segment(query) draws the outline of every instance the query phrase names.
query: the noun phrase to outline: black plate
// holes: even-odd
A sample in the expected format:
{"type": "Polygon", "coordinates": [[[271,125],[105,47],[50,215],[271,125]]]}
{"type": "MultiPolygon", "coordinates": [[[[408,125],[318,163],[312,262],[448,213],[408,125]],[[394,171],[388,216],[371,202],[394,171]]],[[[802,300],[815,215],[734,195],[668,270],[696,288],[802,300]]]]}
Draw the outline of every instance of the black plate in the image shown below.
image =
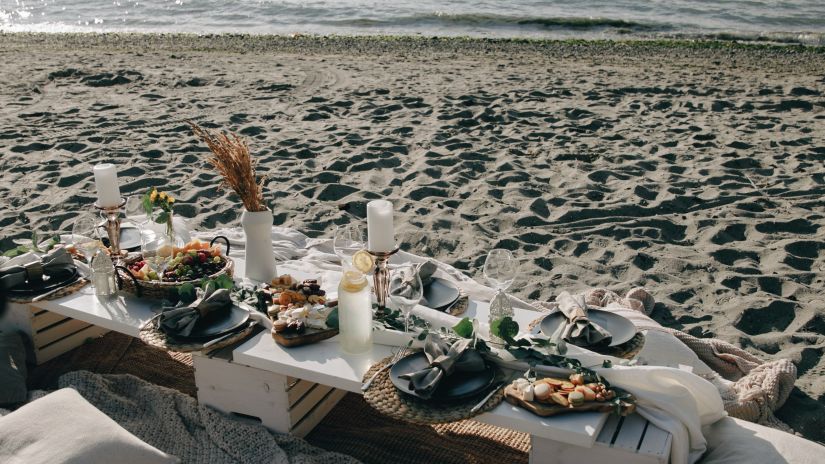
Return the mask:
{"type": "Polygon", "coordinates": [[[76,267],[72,267],[69,271],[64,272],[51,276],[44,275],[43,281],[32,284],[27,282],[11,288],[7,290],[9,295],[18,296],[29,296],[38,295],[64,286],[76,280],[79,276],[79,272],[76,267]]]}
{"type": "Polygon", "coordinates": [[[445,279],[437,278],[433,278],[430,284],[424,288],[424,297],[427,302],[427,306],[434,309],[442,309],[453,303],[460,295],[459,289],[453,284],[445,279]]]}
{"type": "MultiPolygon", "coordinates": [[[[485,364],[487,368],[483,371],[468,373],[455,373],[442,380],[430,400],[443,401],[460,400],[483,392],[494,382],[496,373],[494,368],[490,364],[485,364]]],[[[414,396],[418,396],[413,390],[409,389],[409,380],[399,379],[400,375],[411,373],[427,367],[429,363],[426,356],[423,352],[418,352],[401,359],[390,370],[390,378],[395,387],[403,392],[414,396]]]]}
{"type": "MultiPolygon", "coordinates": [[[[636,328],[630,320],[613,312],[595,309],[588,309],[588,318],[595,323],[599,325],[611,334],[612,339],[609,346],[616,346],[624,343],[633,338],[636,333],[636,328]]],[[[554,335],[559,326],[566,321],[565,317],[560,311],[556,311],[546,316],[542,321],[540,325],[541,332],[549,337],[554,335]]]]}
{"type": "Polygon", "coordinates": [[[234,331],[245,325],[248,321],[250,316],[248,311],[233,305],[230,311],[223,312],[219,314],[210,315],[205,318],[201,318],[196,324],[189,336],[182,336],[178,334],[171,334],[174,338],[189,341],[202,341],[216,338],[234,331]]]}
{"type": "MultiPolygon", "coordinates": [[[[142,244],[141,230],[133,226],[124,225],[120,231],[120,243],[119,245],[122,250],[131,251],[139,251],[142,244]]],[[[101,241],[105,246],[109,247],[109,241],[108,236],[104,227],[100,227],[100,233],[101,241]]]]}

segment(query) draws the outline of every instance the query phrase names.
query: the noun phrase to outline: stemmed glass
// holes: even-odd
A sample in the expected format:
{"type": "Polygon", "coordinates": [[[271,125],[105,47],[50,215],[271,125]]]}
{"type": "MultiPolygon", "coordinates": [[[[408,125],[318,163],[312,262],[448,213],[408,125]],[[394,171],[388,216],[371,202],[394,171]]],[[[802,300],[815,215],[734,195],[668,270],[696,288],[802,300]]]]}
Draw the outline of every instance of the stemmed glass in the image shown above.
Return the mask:
{"type": "Polygon", "coordinates": [[[126,220],[138,226],[143,226],[149,219],[147,214],[143,206],[143,196],[136,194],[128,197],[126,202],[125,209],[126,220]]]}
{"type": "Polygon", "coordinates": [[[94,256],[101,246],[100,239],[100,226],[103,219],[89,210],[80,214],[75,220],[72,229],[70,242],[85,259],[90,264],[94,256]]]}
{"type": "MultiPolygon", "coordinates": [[[[483,269],[484,276],[492,287],[496,289],[496,294],[491,302],[489,310],[489,322],[492,328],[493,322],[504,317],[514,317],[514,312],[509,300],[506,296],[505,292],[512,284],[515,279],[518,268],[518,262],[514,256],[509,250],[503,249],[494,249],[488,252],[483,269]]],[[[503,340],[491,334],[492,341],[503,344],[503,340]]]]}
{"type": "Polygon", "coordinates": [[[408,263],[393,270],[390,276],[389,290],[388,295],[391,301],[398,306],[404,316],[405,322],[405,332],[409,332],[409,320],[411,311],[420,301],[423,296],[424,290],[422,282],[418,274],[418,267],[408,263]]]}
{"type": "Polygon", "coordinates": [[[354,254],[359,251],[366,248],[366,242],[364,233],[362,228],[356,224],[337,225],[334,236],[333,243],[334,252],[342,261],[342,266],[351,265],[354,254]]]}

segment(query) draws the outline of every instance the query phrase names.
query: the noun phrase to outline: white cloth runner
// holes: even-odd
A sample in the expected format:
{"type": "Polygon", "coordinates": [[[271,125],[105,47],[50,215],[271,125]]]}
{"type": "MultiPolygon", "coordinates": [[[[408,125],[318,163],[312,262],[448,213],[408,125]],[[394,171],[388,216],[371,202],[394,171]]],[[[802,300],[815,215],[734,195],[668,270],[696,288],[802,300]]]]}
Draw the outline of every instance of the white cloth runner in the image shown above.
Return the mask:
{"type": "MultiPolygon", "coordinates": [[[[618,365],[622,360],[601,355],[571,345],[567,355],[578,358],[584,366],[601,366],[603,359],[612,359],[615,368],[593,368],[612,383],[632,393],[638,400],[637,409],[641,415],[672,435],[671,464],[691,464],[697,461],[706,450],[706,442],[700,427],[714,423],[725,416],[722,400],[716,387],[706,380],[686,370],[662,366],[640,366],[626,367],[618,365]]],[[[293,229],[273,226],[272,231],[273,248],[278,262],[279,273],[299,272],[317,274],[330,295],[334,295],[341,277],[340,260],[334,253],[330,239],[311,239],[293,229]]],[[[452,281],[474,299],[483,300],[492,298],[494,290],[480,284],[448,264],[434,261],[438,267],[435,276],[452,281]]],[[[191,234],[205,240],[220,234],[228,237],[232,245],[231,256],[243,257],[243,232],[238,227],[191,234]]],[[[412,312],[439,327],[453,327],[461,319],[445,313],[418,306],[412,312]]],[[[406,262],[422,262],[428,259],[401,251],[392,257],[390,265],[406,262]]],[[[513,307],[532,310],[537,308],[512,296],[513,307]]]]}

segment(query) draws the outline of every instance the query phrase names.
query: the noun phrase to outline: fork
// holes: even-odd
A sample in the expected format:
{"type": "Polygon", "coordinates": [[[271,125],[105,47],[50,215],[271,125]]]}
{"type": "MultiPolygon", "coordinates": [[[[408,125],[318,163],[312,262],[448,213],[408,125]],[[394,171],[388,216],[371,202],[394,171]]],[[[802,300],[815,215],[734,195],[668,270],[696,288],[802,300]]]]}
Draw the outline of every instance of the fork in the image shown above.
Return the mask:
{"type": "Polygon", "coordinates": [[[370,387],[373,382],[377,377],[381,373],[390,368],[396,363],[403,358],[404,358],[409,351],[408,345],[406,346],[399,346],[396,352],[393,356],[389,363],[384,366],[374,373],[367,381],[362,384],[361,389],[362,392],[366,392],[370,387]]]}

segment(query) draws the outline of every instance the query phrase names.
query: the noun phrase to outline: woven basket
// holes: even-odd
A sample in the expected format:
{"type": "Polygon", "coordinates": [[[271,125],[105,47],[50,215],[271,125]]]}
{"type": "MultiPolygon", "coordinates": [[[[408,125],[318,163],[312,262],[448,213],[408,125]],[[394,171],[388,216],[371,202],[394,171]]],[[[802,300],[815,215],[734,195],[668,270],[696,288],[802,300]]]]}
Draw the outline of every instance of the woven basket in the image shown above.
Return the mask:
{"type": "MultiPolygon", "coordinates": [[[[197,287],[204,278],[200,278],[195,280],[174,282],[139,280],[133,276],[126,266],[144,258],[141,254],[125,260],[125,266],[115,266],[118,285],[120,289],[137,297],[150,299],[176,301],[179,299],[179,288],[185,284],[191,284],[197,287]]],[[[210,246],[214,244],[216,240],[222,240],[226,242],[227,249],[225,258],[226,262],[225,266],[217,272],[205,278],[214,279],[222,275],[233,276],[234,266],[233,260],[228,256],[229,250],[229,240],[222,236],[217,236],[210,242],[210,246]]]]}

